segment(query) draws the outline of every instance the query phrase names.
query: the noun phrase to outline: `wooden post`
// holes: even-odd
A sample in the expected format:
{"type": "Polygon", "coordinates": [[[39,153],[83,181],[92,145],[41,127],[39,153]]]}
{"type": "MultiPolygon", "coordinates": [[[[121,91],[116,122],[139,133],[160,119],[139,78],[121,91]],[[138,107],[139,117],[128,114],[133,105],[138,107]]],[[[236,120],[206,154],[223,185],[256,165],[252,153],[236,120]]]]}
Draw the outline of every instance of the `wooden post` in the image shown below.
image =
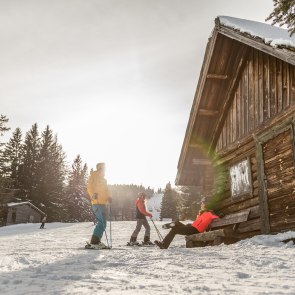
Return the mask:
{"type": "Polygon", "coordinates": [[[270,233],[269,212],[267,201],[267,191],[265,182],[264,165],[263,157],[262,144],[261,142],[257,142],[256,145],[256,150],[257,168],[258,190],[260,215],[261,223],[261,229],[262,233],[266,233],[264,234],[270,233]]]}

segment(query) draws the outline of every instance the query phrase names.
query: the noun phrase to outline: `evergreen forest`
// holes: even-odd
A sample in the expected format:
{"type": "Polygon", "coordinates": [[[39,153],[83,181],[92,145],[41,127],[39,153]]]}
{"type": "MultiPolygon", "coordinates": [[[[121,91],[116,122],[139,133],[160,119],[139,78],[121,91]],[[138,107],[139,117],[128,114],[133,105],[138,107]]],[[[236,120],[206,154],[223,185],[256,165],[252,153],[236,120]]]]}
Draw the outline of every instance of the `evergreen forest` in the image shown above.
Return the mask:
{"type": "MultiPolygon", "coordinates": [[[[87,191],[87,180],[89,175],[88,166],[78,154],[70,165],[67,161],[67,156],[52,129],[48,125],[43,131],[38,129],[38,124],[34,123],[29,130],[24,133],[20,128],[16,128],[7,142],[3,142],[3,135],[10,130],[9,125],[9,120],[5,115],[0,115],[0,226],[5,224],[8,203],[15,202],[30,202],[46,214],[48,222],[70,222],[95,221],[87,191]]],[[[163,197],[160,216],[161,220],[167,218],[175,220],[180,218],[184,219],[195,218],[199,201],[201,197],[198,192],[186,187],[173,189],[169,182],[163,192],[160,188],[156,193],[162,193],[163,197]]],[[[154,195],[154,189],[140,185],[128,184],[109,185],[109,190],[112,197],[112,203],[108,210],[108,218],[115,220],[134,220],[136,212],[134,202],[139,192],[145,192],[148,199],[154,195]]]]}

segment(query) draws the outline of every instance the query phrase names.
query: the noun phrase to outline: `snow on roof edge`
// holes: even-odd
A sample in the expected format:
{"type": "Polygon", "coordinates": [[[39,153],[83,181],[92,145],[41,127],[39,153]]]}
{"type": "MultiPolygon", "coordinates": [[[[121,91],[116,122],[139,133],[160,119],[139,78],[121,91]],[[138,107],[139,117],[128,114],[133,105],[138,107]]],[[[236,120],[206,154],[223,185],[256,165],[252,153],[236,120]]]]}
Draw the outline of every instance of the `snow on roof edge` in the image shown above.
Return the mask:
{"type": "Polygon", "coordinates": [[[275,48],[279,47],[290,48],[295,49],[295,36],[290,37],[288,30],[283,29],[269,24],[243,19],[227,16],[218,16],[219,21],[222,26],[226,27],[231,28],[240,32],[243,34],[247,33],[253,37],[257,37],[263,40],[264,43],[271,46],[275,48]]]}
{"type": "Polygon", "coordinates": [[[18,202],[20,203],[15,202],[7,203],[7,206],[10,207],[16,206],[23,205],[27,204],[32,207],[36,210],[42,213],[42,214],[46,214],[45,213],[33,204],[31,202],[27,201],[23,202],[18,202]]]}

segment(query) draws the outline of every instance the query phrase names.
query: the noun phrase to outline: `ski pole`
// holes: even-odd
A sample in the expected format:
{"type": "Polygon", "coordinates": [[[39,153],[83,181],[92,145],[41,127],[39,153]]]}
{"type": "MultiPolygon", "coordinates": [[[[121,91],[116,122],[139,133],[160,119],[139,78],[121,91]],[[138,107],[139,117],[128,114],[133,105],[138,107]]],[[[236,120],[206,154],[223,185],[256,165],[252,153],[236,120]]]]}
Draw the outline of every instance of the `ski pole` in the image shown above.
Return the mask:
{"type": "Polygon", "coordinates": [[[110,214],[110,248],[112,248],[112,217],[111,202],[110,204],[110,208],[109,206],[110,214]]]}
{"type": "Polygon", "coordinates": [[[155,228],[161,242],[163,239],[163,237],[158,229],[155,224],[152,218],[151,216],[150,218],[155,228]]]}

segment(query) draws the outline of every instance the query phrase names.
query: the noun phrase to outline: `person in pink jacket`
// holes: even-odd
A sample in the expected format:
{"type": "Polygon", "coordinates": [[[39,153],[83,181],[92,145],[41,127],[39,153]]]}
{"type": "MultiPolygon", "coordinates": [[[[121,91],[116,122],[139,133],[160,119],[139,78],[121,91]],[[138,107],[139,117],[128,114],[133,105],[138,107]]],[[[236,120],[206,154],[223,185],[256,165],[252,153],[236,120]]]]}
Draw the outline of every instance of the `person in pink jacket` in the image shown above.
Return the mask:
{"type": "Polygon", "coordinates": [[[135,200],[136,210],[136,218],[137,224],[135,229],[131,236],[130,241],[127,245],[139,245],[138,240],[137,242],[137,237],[141,229],[142,225],[145,227],[145,232],[143,244],[147,245],[151,245],[153,244],[150,240],[150,227],[145,216],[152,217],[152,214],[146,211],[145,202],[146,194],[142,192],[138,194],[138,198],[135,200]]]}
{"type": "Polygon", "coordinates": [[[219,218],[216,214],[215,216],[211,211],[206,210],[205,203],[201,202],[201,208],[197,216],[195,221],[191,224],[186,225],[178,221],[170,224],[170,228],[172,228],[170,231],[163,240],[162,242],[160,241],[155,241],[155,244],[162,249],[167,249],[173,240],[176,234],[183,235],[190,235],[204,232],[207,229],[214,219],[219,218]]]}

